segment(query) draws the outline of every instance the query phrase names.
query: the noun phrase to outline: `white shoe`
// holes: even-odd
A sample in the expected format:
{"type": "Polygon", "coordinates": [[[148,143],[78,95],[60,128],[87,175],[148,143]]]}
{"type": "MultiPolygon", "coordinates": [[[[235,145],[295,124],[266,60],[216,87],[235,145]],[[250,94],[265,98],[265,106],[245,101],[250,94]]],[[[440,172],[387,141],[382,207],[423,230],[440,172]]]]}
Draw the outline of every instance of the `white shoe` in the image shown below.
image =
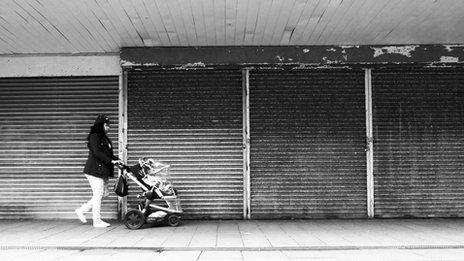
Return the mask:
{"type": "Polygon", "coordinates": [[[82,223],[87,223],[86,217],[85,216],[83,212],[79,209],[75,209],[75,212],[79,219],[82,223]]]}
{"type": "Polygon", "coordinates": [[[110,224],[101,220],[96,220],[98,221],[94,221],[93,224],[94,227],[102,228],[109,227],[110,225],[110,224]]]}

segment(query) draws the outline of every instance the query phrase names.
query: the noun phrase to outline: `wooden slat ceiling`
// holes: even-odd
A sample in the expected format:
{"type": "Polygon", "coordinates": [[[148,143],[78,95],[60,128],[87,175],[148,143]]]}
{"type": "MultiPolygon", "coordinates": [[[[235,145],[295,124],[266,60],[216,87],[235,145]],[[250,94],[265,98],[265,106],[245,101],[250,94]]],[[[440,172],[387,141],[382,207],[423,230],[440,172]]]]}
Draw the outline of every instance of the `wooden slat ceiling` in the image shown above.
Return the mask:
{"type": "Polygon", "coordinates": [[[460,0],[73,0],[0,0],[0,55],[24,54],[103,53],[118,52],[121,47],[166,46],[236,46],[291,45],[382,45],[405,44],[464,44],[464,1],[460,0]]]}

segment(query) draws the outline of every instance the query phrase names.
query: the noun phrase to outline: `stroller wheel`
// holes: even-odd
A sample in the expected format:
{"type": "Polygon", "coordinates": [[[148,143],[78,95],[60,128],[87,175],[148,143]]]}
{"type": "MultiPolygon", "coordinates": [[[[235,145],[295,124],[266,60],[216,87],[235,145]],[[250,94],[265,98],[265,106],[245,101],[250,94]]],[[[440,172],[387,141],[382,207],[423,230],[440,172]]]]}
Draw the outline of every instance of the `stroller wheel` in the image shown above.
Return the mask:
{"type": "Polygon", "coordinates": [[[138,229],[142,227],[145,223],[146,219],[144,213],[143,213],[139,210],[134,209],[129,211],[128,211],[125,216],[124,221],[125,226],[130,229],[138,229]]]}
{"type": "Polygon", "coordinates": [[[180,223],[180,216],[175,214],[171,214],[167,216],[166,219],[167,224],[172,227],[177,227],[180,223]]]}

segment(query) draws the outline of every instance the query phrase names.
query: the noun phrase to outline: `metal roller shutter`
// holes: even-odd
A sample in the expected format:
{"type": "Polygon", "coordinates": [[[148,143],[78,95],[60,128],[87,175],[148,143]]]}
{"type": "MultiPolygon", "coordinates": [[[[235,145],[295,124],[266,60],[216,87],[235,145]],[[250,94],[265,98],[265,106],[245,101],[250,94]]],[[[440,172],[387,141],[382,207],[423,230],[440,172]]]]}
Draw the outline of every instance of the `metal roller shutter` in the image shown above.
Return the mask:
{"type": "Polygon", "coordinates": [[[250,75],[250,86],[251,184],[251,218],[321,218],[366,217],[366,181],[364,73],[360,70],[300,70],[296,71],[266,70],[259,71],[251,70],[250,75]]]}
{"type": "Polygon", "coordinates": [[[443,69],[416,69],[381,70],[373,71],[374,141],[375,217],[401,217],[405,216],[424,217],[447,217],[464,216],[464,70],[451,68],[443,69]]]}
{"type": "MultiPolygon", "coordinates": [[[[171,174],[175,186],[179,191],[183,208],[185,212],[184,218],[241,218],[243,214],[242,100],[241,72],[224,70],[145,70],[128,71],[128,165],[136,164],[138,158],[146,156],[171,164],[171,174]]],[[[135,192],[141,191],[135,184],[131,184],[128,205],[133,207],[136,203],[135,192]]]]}
{"type": "MultiPolygon", "coordinates": [[[[88,152],[86,145],[86,136],[97,113],[107,113],[116,122],[118,118],[118,77],[70,77],[66,78],[6,78],[0,79],[0,184],[0,218],[76,218],[73,210],[91,197],[91,189],[82,172],[88,152]]],[[[106,218],[117,218],[117,197],[112,196],[104,200],[101,214],[106,218]]],[[[110,137],[117,147],[117,124],[113,124],[110,137]]]]}

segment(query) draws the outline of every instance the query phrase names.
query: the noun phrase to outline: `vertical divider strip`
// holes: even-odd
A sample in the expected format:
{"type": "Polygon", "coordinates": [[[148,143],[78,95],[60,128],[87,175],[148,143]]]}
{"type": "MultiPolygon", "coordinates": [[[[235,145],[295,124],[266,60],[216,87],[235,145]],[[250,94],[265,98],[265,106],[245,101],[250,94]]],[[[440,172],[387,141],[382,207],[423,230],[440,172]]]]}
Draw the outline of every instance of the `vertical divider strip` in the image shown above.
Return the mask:
{"type": "Polygon", "coordinates": [[[242,87],[243,95],[242,93],[243,105],[243,194],[244,192],[243,201],[243,219],[251,219],[251,202],[250,169],[250,132],[249,111],[250,107],[249,100],[249,70],[250,69],[246,68],[242,70],[242,87]]]}
{"type": "Polygon", "coordinates": [[[372,69],[368,68],[369,69],[365,69],[365,95],[366,103],[365,101],[366,111],[366,151],[367,191],[367,214],[369,218],[374,218],[374,187],[373,164],[373,124],[372,101],[372,69]]]}
{"type": "MultiPolygon", "coordinates": [[[[127,71],[123,70],[119,78],[119,126],[118,133],[119,131],[118,138],[119,158],[127,165],[127,129],[128,125],[127,118],[127,98],[128,100],[127,93],[127,71]]],[[[118,197],[118,214],[120,219],[122,219],[127,211],[127,196],[125,197],[118,197]]],[[[123,170],[119,170],[120,172],[123,170]]]]}

